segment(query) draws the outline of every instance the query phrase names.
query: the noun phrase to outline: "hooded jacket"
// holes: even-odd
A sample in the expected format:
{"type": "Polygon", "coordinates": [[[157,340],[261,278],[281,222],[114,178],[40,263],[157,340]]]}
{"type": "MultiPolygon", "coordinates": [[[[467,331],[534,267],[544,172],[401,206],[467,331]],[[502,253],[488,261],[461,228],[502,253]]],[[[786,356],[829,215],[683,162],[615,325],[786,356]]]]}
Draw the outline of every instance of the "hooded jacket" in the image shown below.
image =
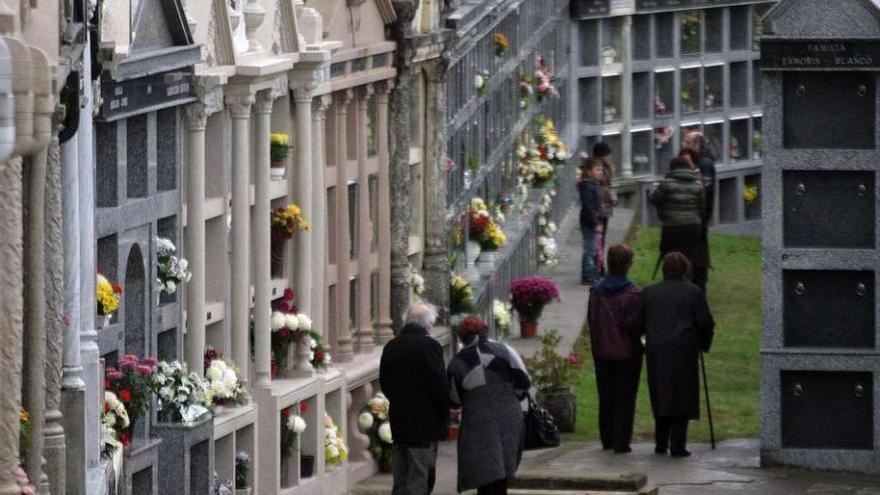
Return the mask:
{"type": "Polygon", "coordinates": [[[641,345],[639,340],[633,336],[629,324],[634,318],[638,309],[640,289],[626,277],[609,276],[605,278],[596,286],[591,289],[588,310],[588,320],[592,351],[594,359],[611,360],[623,360],[641,356],[641,345]]]}
{"type": "Polygon", "coordinates": [[[650,202],[656,206],[659,217],[664,227],[696,225],[702,225],[705,212],[705,191],[696,174],[691,169],[675,169],[668,173],[663,181],[649,195],[650,202]]]}

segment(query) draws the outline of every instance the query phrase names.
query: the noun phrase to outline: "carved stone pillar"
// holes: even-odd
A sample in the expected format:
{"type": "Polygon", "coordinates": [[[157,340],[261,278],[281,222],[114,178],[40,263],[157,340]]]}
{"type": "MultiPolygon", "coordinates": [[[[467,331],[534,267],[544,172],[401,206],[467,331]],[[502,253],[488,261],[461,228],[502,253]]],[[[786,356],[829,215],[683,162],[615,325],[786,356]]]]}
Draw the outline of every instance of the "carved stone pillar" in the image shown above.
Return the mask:
{"type": "Polygon", "coordinates": [[[254,150],[255,162],[254,179],[255,185],[253,246],[255,250],[252,257],[254,273],[254,328],[256,352],[256,376],[257,386],[268,388],[271,376],[271,330],[270,326],[271,308],[271,260],[270,237],[271,220],[270,199],[270,148],[271,114],[275,97],[272,90],[262,90],[257,95],[255,109],[256,113],[254,150]]]}
{"type": "Polygon", "coordinates": [[[432,185],[425,190],[425,210],[426,214],[425,233],[425,251],[422,270],[425,279],[426,297],[429,301],[437,305],[443,319],[448,314],[450,269],[447,256],[448,250],[447,197],[445,164],[447,139],[446,92],[446,71],[448,66],[445,60],[441,59],[425,65],[427,77],[426,143],[425,176],[425,183],[432,185]]]}
{"type": "Polygon", "coordinates": [[[358,194],[359,225],[358,230],[358,276],[359,284],[356,303],[357,319],[357,342],[359,352],[367,352],[373,348],[374,344],[373,328],[370,321],[371,263],[372,254],[371,249],[372,229],[379,225],[371,225],[370,211],[368,153],[367,133],[369,100],[373,95],[373,85],[367,85],[359,91],[357,102],[357,145],[359,196],[358,194]]]}
{"type": "MultiPolygon", "coordinates": [[[[303,84],[293,91],[295,102],[295,136],[296,142],[295,151],[296,155],[295,170],[295,188],[293,195],[304,216],[309,222],[313,222],[315,217],[313,210],[314,201],[313,197],[312,178],[313,169],[312,158],[312,96],[313,84],[303,84]]],[[[297,307],[311,318],[313,316],[312,289],[312,271],[315,264],[313,254],[311,237],[323,235],[323,230],[313,229],[311,233],[300,233],[295,236],[295,288],[297,296],[297,307]]]]}
{"type": "MultiPolygon", "coordinates": [[[[391,231],[391,215],[390,197],[389,108],[389,93],[394,85],[389,81],[383,85],[379,85],[376,97],[377,101],[378,157],[379,157],[378,198],[379,202],[378,209],[380,213],[378,221],[379,235],[379,335],[381,344],[388,341],[395,335],[392,328],[391,263],[392,238],[391,231]]],[[[407,161],[409,151],[407,148],[407,161]]],[[[404,131],[408,134],[408,128],[404,131]]]]}
{"type": "Polygon", "coordinates": [[[350,308],[350,244],[349,219],[348,182],[348,146],[347,142],[348,126],[348,108],[353,96],[352,90],[336,93],[336,155],[336,169],[337,173],[336,182],[336,258],[336,296],[337,300],[335,338],[337,361],[346,362],[353,360],[353,353],[351,329],[349,322],[350,308]]]}
{"type": "Polygon", "coordinates": [[[186,287],[187,293],[186,302],[187,312],[184,356],[189,370],[203,375],[206,324],[207,318],[205,304],[206,263],[205,216],[205,136],[208,113],[205,103],[195,103],[185,107],[185,121],[187,136],[187,184],[186,188],[187,222],[184,245],[192,277],[186,287]]]}
{"type": "Polygon", "coordinates": [[[326,322],[325,318],[326,264],[326,197],[325,170],[326,166],[324,157],[325,135],[324,131],[325,121],[325,111],[330,102],[330,97],[322,96],[314,99],[312,114],[312,174],[313,208],[311,213],[312,233],[310,237],[312,244],[312,311],[313,327],[321,331],[326,331],[326,322]]]}
{"type": "Polygon", "coordinates": [[[0,395],[0,495],[20,495],[21,491],[16,482],[15,469],[19,462],[19,413],[21,408],[23,315],[23,289],[22,196],[22,158],[16,158],[0,166],[0,183],[5,184],[0,189],[0,237],[0,283],[0,335],[0,361],[3,371],[3,385],[4,393],[0,395]]]}
{"type": "Polygon", "coordinates": [[[231,113],[233,123],[232,136],[232,220],[231,317],[233,360],[240,370],[240,378],[245,382],[248,378],[248,370],[250,357],[249,344],[250,279],[249,275],[250,253],[250,206],[249,202],[250,132],[251,107],[254,103],[254,95],[226,96],[226,103],[231,113]]]}
{"type": "Polygon", "coordinates": [[[44,449],[51,491],[52,495],[64,495],[66,486],[65,480],[66,468],[66,446],[65,433],[62,423],[63,417],[61,411],[61,383],[64,340],[63,317],[64,267],[63,250],[61,181],[61,161],[58,137],[53,137],[48,148],[47,173],[45,188],[45,222],[44,226],[45,244],[45,269],[46,335],[45,373],[46,385],[46,423],[44,431],[44,449]]]}
{"type": "Polygon", "coordinates": [[[410,107],[413,75],[411,67],[398,72],[397,84],[391,95],[390,123],[393,127],[392,133],[390,177],[391,197],[391,249],[390,253],[391,275],[391,315],[395,335],[402,327],[402,316],[410,302],[410,291],[408,258],[411,209],[410,196],[411,181],[409,163],[410,144],[409,135],[410,118],[412,111],[410,107]]]}

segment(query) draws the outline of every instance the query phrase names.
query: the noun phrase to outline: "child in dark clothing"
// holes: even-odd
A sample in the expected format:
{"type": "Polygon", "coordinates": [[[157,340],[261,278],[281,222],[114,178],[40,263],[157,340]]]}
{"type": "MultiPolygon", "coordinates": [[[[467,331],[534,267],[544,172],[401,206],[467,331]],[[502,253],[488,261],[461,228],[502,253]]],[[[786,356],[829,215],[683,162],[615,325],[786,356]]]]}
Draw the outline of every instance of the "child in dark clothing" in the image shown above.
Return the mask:
{"type": "Polygon", "coordinates": [[[582,178],[577,187],[579,195],[581,208],[580,215],[580,226],[583,232],[584,241],[581,274],[581,284],[594,284],[600,277],[595,258],[601,248],[598,241],[599,237],[603,234],[603,224],[605,216],[603,204],[603,193],[601,184],[604,174],[603,162],[595,158],[588,158],[581,168],[582,178]]]}

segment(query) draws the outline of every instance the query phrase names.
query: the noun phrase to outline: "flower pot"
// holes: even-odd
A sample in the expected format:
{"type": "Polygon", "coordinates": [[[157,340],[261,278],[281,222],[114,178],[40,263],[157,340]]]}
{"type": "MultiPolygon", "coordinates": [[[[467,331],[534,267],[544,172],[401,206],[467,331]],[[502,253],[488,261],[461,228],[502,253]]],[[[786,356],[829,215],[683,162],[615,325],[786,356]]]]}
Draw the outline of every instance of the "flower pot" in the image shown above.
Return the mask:
{"type": "Polygon", "coordinates": [[[459,437],[460,428],[457,424],[453,426],[449,426],[447,432],[447,440],[457,440],[459,437]]]}
{"type": "Polygon", "coordinates": [[[477,259],[481,253],[481,248],[479,243],[475,241],[469,240],[466,244],[466,258],[468,266],[473,266],[477,259]]]}
{"type": "Polygon", "coordinates": [[[536,396],[536,401],[541,405],[547,409],[554,418],[554,422],[561,432],[573,432],[575,428],[576,412],[576,398],[570,387],[564,387],[558,389],[539,391],[536,396]]]}
{"type": "Polygon", "coordinates": [[[531,338],[536,338],[538,331],[538,322],[528,322],[520,320],[520,337],[524,339],[531,338]]]}
{"type": "Polygon", "coordinates": [[[483,268],[487,267],[492,268],[497,260],[498,258],[498,250],[493,250],[483,249],[480,253],[477,259],[477,264],[481,265],[483,268]]]}
{"type": "Polygon", "coordinates": [[[299,376],[310,376],[314,374],[315,369],[312,365],[309,359],[311,352],[311,348],[309,338],[306,334],[296,340],[295,347],[295,370],[299,376]]]}
{"type": "Polygon", "coordinates": [[[103,329],[108,327],[112,318],[112,313],[105,315],[97,314],[96,319],[96,325],[98,329],[103,329]]]}
{"type": "Polygon", "coordinates": [[[300,474],[301,478],[307,478],[312,477],[314,473],[315,457],[310,455],[301,455],[300,460],[300,474]]]}
{"type": "Polygon", "coordinates": [[[603,65],[607,65],[614,64],[615,62],[615,56],[607,56],[607,55],[602,57],[602,63],[603,65]]]}
{"type": "Polygon", "coordinates": [[[270,177],[273,179],[280,179],[284,177],[286,173],[286,169],[285,165],[283,161],[279,161],[277,162],[272,162],[270,169],[270,177]]]}
{"type": "Polygon", "coordinates": [[[379,473],[392,473],[393,471],[391,460],[384,456],[383,459],[379,461],[379,473]]]}

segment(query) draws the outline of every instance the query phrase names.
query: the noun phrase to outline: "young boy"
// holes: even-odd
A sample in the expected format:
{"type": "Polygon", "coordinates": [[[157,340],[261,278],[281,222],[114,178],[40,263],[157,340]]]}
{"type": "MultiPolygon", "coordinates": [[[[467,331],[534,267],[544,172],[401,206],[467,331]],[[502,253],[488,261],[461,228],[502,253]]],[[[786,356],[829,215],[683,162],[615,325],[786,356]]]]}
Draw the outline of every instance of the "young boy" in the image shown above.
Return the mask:
{"type": "Polygon", "coordinates": [[[604,176],[603,162],[595,158],[588,158],[581,167],[582,178],[577,187],[579,195],[581,208],[580,215],[580,226],[583,232],[584,245],[583,250],[581,276],[581,284],[591,285],[598,281],[599,273],[595,260],[599,248],[598,241],[598,236],[602,235],[605,216],[603,204],[603,193],[601,183],[604,176]]]}

